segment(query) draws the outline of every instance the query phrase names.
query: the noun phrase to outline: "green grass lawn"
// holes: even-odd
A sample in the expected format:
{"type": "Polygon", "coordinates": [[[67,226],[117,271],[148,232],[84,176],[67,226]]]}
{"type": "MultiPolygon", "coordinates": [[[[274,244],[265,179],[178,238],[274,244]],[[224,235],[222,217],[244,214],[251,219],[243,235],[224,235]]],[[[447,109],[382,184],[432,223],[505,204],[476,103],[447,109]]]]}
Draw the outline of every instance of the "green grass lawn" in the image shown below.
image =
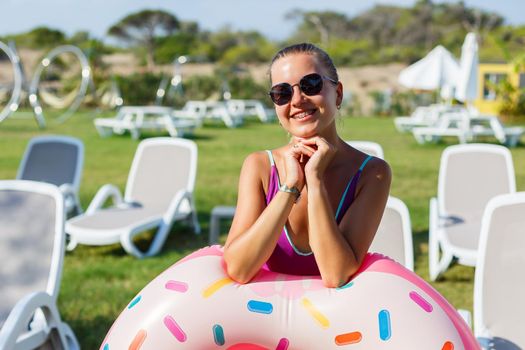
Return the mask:
{"type": "MultiPolygon", "coordinates": [[[[156,257],[139,260],[125,254],[119,245],[100,247],[79,246],[75,251],[66,254],[59,305],[62,316],[71,325],[84,349],[97,348],[114,320],[135,294],[155,276],[182,257],[207,244],[209,213],[216,204],[235,205],[238,176],[244,157],[252,151],[275,148],[287,142],[287,134],[276,124],[262,124],[252,119],[243,127],[231,130],[215,123],[197,130],[193,139],[198,144],[199,156],[196,190],[196,203],[203,232],[200,236],[194,236],[186,226],[176,224],[162,252],[156,257]]],[[[377,141],[383,146],[386,159],[393,169],[392,195],[402,199],[410,210],[414,240],[416,273],[428,280],[427,242],[428,238],[428,204],[430,197],[436,195],[439,160],[442,151],[448,144],[418,146],[410,134],[400,134],[395,130],[391,119],[377,118],[339,118],[338,127],[344,139],[377,141]]],[[[47,130],[39,130],[33,120],[16,118],[17,114],[29,116],[29,112],[19,112],[0,125],[0,179],[13,179],[25,148],[30,137],[45,134],[65,134],[80,138],[85,144],[85,162],[80,196],[85,209],[99,187],[106,183],[112,183],[124,189],[130,164],[138,142],[125,135],[103,139],[98,136],[92,122],[94,114],[84,110],[60,126],[50,121],[47,130]]],[[[439,282],[432,284],[457,308],[472,309],[474,268],[454,265],[439,282]]],[[[512,150],[516,172],[518,190],[525,190],[525,147],[521,146],[512,150]]],[[[221,237],[223,243],[228,229],[225,223],[221,237]]],[[[139,238],[147,245],[148,232],[139,238]]],[[[143,137],[157,136],[159,134],[148,134],[143,137]]]]}

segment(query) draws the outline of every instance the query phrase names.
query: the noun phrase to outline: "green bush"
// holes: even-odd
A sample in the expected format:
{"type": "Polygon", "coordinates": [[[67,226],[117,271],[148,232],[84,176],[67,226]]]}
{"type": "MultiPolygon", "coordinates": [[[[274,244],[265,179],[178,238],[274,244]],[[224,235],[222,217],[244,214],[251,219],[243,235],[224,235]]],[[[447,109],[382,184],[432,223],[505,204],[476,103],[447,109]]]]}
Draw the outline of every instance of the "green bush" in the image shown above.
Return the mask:
{"type": "Polygon", "coordinates": [[[117,83],[122,95],[124,105],[144,105],[153,104],[155,101],[156,93],[161,81],[161,75],[150,73],[139,74],[137,73],[129,76],[117,76],[116,79],[117,83]]]}

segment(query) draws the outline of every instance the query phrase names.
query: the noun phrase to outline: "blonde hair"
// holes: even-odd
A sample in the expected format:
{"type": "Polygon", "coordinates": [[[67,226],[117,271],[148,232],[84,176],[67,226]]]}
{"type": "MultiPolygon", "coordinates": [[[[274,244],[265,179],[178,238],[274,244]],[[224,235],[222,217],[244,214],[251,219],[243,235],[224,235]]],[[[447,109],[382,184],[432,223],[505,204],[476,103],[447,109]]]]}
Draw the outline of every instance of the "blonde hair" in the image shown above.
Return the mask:
{"type": "Polygon", "coordinates": [[[290,55],[303,53],[315,56],[318,60],[321,65],[327,70],[328,77],[336,81],[339,81],[337,70],[331,58],[325,51],[318,47],[310,43],[301,43],[288,46],[278,51],[272,59],[270,66],[270,80],[271,78],[271,68],[275,62],[281,58],[285,57],[290,55]]]}

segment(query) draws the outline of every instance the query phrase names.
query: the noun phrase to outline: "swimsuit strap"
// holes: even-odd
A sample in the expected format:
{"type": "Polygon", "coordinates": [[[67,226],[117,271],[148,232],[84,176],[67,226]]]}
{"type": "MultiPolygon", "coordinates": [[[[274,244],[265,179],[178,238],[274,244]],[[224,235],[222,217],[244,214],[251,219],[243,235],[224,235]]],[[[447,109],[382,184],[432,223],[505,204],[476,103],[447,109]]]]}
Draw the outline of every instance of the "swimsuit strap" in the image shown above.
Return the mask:
{"type": "Polygon", "coordinates": [[[269,158],[270,163],[272,167],[275,166],[275,163],[272,152],[270,151],[272,150],[266,150],[267,153],[269,158]]]}
{"type": "Polygon", "coordinates": [[[370,159],[374,158],[369,155],[362,163],[355,175],[352,178],[347,185],[339,203],[338,208],[336,212],[335,219],[338,224],[341,222],[342,218],[352,203],[354,199],[357,186],[357,183],[364,168],[370,159]]]}
{"type": "Polygon", "coordinates": [[[277,168],[271,151],[270,150],[266,150],[271,165],[271,169],[269,178],[268,187],[266,195],[266,204],[268,205],[269,203],[277,193],[280,186],[280,180],[277,172],[277,168]]]}

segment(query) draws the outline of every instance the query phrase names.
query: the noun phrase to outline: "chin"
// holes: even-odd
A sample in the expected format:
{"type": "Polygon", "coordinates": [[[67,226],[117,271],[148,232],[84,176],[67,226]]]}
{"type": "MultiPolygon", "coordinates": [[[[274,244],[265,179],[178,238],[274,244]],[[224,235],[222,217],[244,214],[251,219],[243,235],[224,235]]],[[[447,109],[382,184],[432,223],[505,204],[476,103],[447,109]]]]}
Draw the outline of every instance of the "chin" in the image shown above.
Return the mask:
{"type": "Polygon", "coordinates": [[[294,136],[302,138],[312,138],[310,137],[318,136],[320,133],[319,125],[317,123],[313,123],[308,125],[303,125],[293,128],[294,129],[289,131],[294,136]]]}

